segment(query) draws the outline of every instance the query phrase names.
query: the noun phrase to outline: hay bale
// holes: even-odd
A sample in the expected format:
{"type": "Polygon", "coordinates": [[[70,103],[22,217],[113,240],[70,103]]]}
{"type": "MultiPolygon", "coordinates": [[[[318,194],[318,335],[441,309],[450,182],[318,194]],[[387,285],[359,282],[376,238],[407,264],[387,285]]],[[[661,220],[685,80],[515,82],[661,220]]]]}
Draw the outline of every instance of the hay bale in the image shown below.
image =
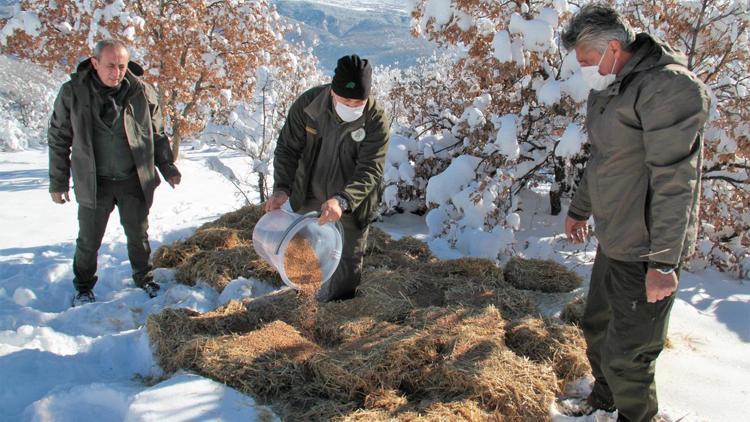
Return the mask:
{"type": "Polygon", "coordinates": [[[565,306],[561,312],[560,317],[563,321],[571,324],[580,325],[583,319],[585,308],[585,304],[586,302],[584,297],[578,297],[570,302],[565,306]]]}
{"type": "MultiPolygon", "coordinates": [[[[171,245],[163,245],[154,253],[153,262],[154,267],[171,268],[177,268],[185,264],[192,256],[201,251],[208,251],[218,249],[229,249],[241,246],[251,246],[252,232],[257,221],[263,214],[262,205],[250,205],[233,212],[225,214],[216,220],[205,224],[198,228],[194,234],[183,241],[176,242],[171,245]]],[[[196,280],[184,280],[193,283],[196,280]]]]}
{"type": "Polygon", "coordinates": [[[240,335],[231,335],[216,337],[199,337],[183,345],[184,355],[195,356],[190,368],[204,375],[220,381],[245,393],[257,395],[265,399],[271,399],[287,392],[292,386],[306,383],[305,363],[320,350],[318,346],[301,336],[298,331],[284,322],[278,321],[266,325],[255,331],[240,335]]]}
{"type": "Polygon", "coordinates": [[[224,214],[218,219],[203,225],[198,230],[214,228],[225,228],[237,230],[238,236],[244,241],[252,241],[252,233],[257,222],[265,213],[262,203],[257,205],[249,205],[235,211],[224,214]]]}
{"type": "Polygon", "coordinates": [[[146,323],[146,328],[152,343],[156,360],[165,372],[173,372],[180,368],[185,368],[189,366],[184,356],[179,353],[182,346],[193,338],[224,335],[232,333],[243,333],[255,329],[260,325],[251,319],[243,303],[231,300],[228,304],[213,311],[201,314],[188,309],[166,309],[160,313],[149,316],[146,323]]]}
{"type": "Polygon", "coordinates": [[[419,414],[410,413],[399,417],[399,421],[410,422],[426,422],[459,421],[476,422],[501,421],[505,419],[499,414],[490,412],[484,409],[474,400],[457,400],[459,401],[438,402],[431,405],[419,414]]]}
{"type": "Polygon", "coordinates": [[[195,245],[201,250],[229,249],[241,246],[247,246],[247,242],[241,240],[237,229],[222,227],[212,227],[197,230],[192,236],[184,242],[188,245],[195,245]]]}
{"type": "Polygon", "coordinates": [[[178,241],[170,245],[161,245],[155,252],[152,259],[152,266],[159,268],[176,268],[183,264],[195,254],[199,252],[200,248],[196,245],[183,243],[178,241]]]}
{"type": "Polygon", "coordinates": [[[386,267],[394,269],[415,265],[428,262],[434,259],[426,243],[412,237],[406,237],[396,240],[380,229],[373,226],[369,231],[367,244],[365,252],[364,263],[365,266],[381,267],[386,267]]]}
{"type": "Polygon", "coordinates": [[[233,280],[239,277],[251,278],[252,277],[275,281],[277,285],[281,285],[280,279],[274,269],[260,258],[251,246],[242,246],[231,249],[200,251],[192,256],[182,265],[178,268],[176,276],[179,281],[188,285],[194,285],[198,280],[203,280],[220,292],[233,280]]]}
{"type": "Polygon", "coordinates": [[[582,282],[580,276],[558,263],[550,260],[528,259],[513,257],[506,265],[504,274],[507,281],[516,288],[528,290],[533,290],[550,293],[565,292],[569,292],[580,286],[582,282]]]}
{"type": "Polygon", "coordinates": [[[457,394],[469,392],[469,398],[477,401],[488,411],[501,415],[510,420],[547,420],[549,416],[549,407],[559,392],[554,372],[547,366],[537,364],[506,349],[497,349],[490,352],[481,361],[464,360],[447,367],[442,379],[457,394]]]}
{"type": "MultiPolygon", "coordinates": [[[[489,307],[484,310],[457,308],[435,308],[414,310],[401,325],[368,324],[364,335],[346,342],[338,347],[315,356],[310,363],[318,383],[326,387],[326,396],[339,397],[344,400],[366,400],[367,396],[378,395],[382,391],[398,390],[406,397],[428,391],[444,391],[449,388],[437,374],[445,374],[441,367],[459,361],[478,361],[493,351],[502,348],[504,321],[495,307],[489,307]]],[[[450,389],[451,396],[456,394],[450,389]]]]}
{"type": "Polygon", "coordinates": [[[586,344],[580,329],[573,325],[565,325],[538,318],[530,317],[513,323],[506,333],[505,340],[508,347],[515,352],[530,359],[535,362],[550,364],[561,381],[561,388],[569,382],[590,373],[590,367],[585,353],[586,344]]]}
{"type": "Polygon", "coordinates": [[[479,258],[462,258],[458,259],[437,261],[430,263],[428,271],[438,277],[460,277],[485,281],[493,285],[499,285],[505,281],[503,270],[492,261],[487,259],[479,258]]]}

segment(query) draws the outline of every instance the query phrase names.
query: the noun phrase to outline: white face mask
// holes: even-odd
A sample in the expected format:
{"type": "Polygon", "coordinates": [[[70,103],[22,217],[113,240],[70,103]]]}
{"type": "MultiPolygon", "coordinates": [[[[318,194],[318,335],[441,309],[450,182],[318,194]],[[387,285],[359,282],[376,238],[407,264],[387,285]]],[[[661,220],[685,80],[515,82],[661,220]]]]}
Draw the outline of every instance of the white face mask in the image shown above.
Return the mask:
{"type": "Polygon", "coordinates": [[[335,108],[336,112],[341,119],[346,122],[352,122],[357,120],[363,115],[366,103],[361,106],[355,107],[349,107],[337,101],[335,103],[335,108]]]}
{"type": "Polygon", "coordinates": [[[611,70],[609,74],[603,75],[599,74],[599,67],[606,54],[606,50],[597,65],[587,66],[582,66],[581,68],[582,76],[590,88],[594,90],[601,91],[615,81],[616,76],[613,72],[617,61],[616,57],[611,70]]]}

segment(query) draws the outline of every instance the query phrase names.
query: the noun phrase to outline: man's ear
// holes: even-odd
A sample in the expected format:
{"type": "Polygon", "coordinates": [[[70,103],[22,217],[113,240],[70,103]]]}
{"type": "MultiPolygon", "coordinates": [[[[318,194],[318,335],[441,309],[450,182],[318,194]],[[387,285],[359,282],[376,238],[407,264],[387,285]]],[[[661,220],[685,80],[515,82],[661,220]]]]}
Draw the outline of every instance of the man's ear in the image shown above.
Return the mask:
{"type": "Polygon", "coordinates": [[[623,50],[623,48],[619,40],[610,40],[608,44],[608,48],[614,52],[612,53],[617,53],[623,50]]]}
{"type": "Polygon", "coordinates": [[[91,62],[95,70],[98,70],[99,63],[96,57],[92,57],[91,60],[91,62]]]}

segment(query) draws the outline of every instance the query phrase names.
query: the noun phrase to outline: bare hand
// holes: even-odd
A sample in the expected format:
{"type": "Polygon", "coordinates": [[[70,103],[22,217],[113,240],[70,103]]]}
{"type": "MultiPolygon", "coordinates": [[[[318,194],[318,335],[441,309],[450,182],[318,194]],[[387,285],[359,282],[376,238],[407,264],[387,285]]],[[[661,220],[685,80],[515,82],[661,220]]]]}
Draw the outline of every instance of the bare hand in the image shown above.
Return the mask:
{"type": "Polygon", "coordinates": [[[668,274],[663,274],[652,268],[649,268],[646,277],[646,289],[647,301],[650,303],[654,303],[668,297],[676,291],[678,284],[678,278],[675,272],[668,274]]]}
{"type": "Polygon", "coordinates": [[[64,192],[51,192],[50,194],[53,202],[59,204],[63,204],[70,201],[69,195],[68,191],[64,192]]]}
{"type": "Polygon", "coordinates": [[[272,211],[282,208],[283,204],[287,202],[288,196],[285,192],[277,191],[272,194],[265,203],[264,209],[266,213],[272,211]]]}
{"type": "Polygon", "coordinates": [[[181,180],[181,176],[180,175],[170,177],[167,181],[168,183],[173,189],[177,186],[176,185],[180,184],[181,180]]]}
{"type": "Polygon", "coordinates": [[[321,207],[321,215],[319,219],[319,224],[323,225],[329,222],[334,222],[338,221],[341,217],[343,213],[338,201],[334,198],[332,198],[323,203],[321,207]]]}
{"type": "Polygon", "coordinates": [[[586,220],[577,220],[567,215],[565,222],[565,232],[567,239],[573,243],[581,243],[585,242],[589,234],[589,228],[586,220]]]}

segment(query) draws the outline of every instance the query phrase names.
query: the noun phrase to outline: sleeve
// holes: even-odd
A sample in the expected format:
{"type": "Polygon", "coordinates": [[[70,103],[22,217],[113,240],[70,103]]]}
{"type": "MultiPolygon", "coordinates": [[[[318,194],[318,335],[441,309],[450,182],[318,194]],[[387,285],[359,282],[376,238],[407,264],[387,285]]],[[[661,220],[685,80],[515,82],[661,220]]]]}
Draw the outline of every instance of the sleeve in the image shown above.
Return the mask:
{"type": "Polygon", "coordinates": [[[650,218],[650,250],[649,259],[654,262],[675,266],[679,264],[690,217],[693,201],[698,194],[702,148],[701,133],[707,120],[709,100],[704,86],[687,75],[666,71],[662,78],[653,78],[643,90],[636,104],[636,110],[641,119],[646,165],[649,171],[649,190],[651,200],[647,205],[650,218]]]}
{"type": "Polygon", "coordinates": [[[587,168],[585,169],[577,188],[574,196],[569,207],[568,214],[571,218],[581,221],[586,220],[591,216],[591,203],[589,194],[587,178],[589,173],[587,168]]]}
{"type": "Polygon", "coordinates": [[[170,145],[169,139],[165,132],[163,115],[158,100],[157,94],[153,87],[146,85],[145,91],[148,102],[151,119],[154,147],[154,162],[165,180],[172,177],[181,175],[178,169],[174,164],[174,157],[170,145]]]}
{"type": "Polygon", "coordinates": [[[54,103],[53,109],[48,130],[49,164],[50,192],[68,192],[70,185],[71,152],[73,137],[73,131],[71,121],[71,110],[70,106],[72,98],[72,91],[70,85],[66,83],[62,87],[54,103]]]}
{"type": "Polygon", "coordinates": [[[302,98],[300,96],[291,106],[284,124],[280,132],[274,154],[274,183],[273,192],[281,191],[291,197],[293,184],[299,161],[302,155],[304,149],[306,136],[305,133],[305,125],[302,98]]]}
{"type": "Polygon", "coordinates": [[[376,113],[360,148],[358,161],[353,176],[347,183],[343,191],[336,194],[345,198],[348,202],[349,210],[355,210],[359,206],[382,181],[383,176],[385,159],[390,139],[390,121],[385,112],[380,108],[376,113]]]}

